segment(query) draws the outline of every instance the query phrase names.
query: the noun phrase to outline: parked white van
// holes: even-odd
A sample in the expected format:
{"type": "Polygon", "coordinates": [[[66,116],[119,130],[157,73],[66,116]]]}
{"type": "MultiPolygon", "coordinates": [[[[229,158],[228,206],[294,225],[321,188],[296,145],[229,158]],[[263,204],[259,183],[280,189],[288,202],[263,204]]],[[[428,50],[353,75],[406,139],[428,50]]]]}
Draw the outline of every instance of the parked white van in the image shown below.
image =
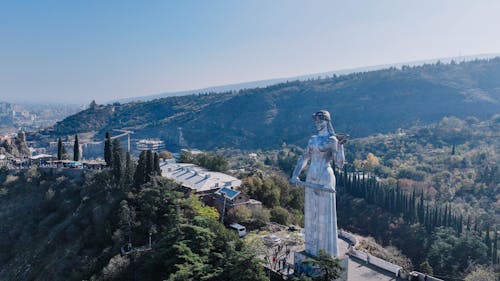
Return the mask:
{"type": "Polygon", "coordinates": [[[247,234],[245,226],[243,226],[237,223],[233,223],[229,225],[229,229],[230,228],[234,230],[238,233],[239,237],[243,237],[247,234]]]}

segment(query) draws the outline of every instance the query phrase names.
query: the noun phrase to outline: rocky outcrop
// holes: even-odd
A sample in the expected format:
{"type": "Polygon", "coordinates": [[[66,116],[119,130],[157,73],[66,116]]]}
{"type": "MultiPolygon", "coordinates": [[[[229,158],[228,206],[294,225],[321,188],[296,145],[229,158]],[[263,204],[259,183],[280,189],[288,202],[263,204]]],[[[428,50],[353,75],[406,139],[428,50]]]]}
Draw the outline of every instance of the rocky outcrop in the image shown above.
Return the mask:
{"type": "Polygon", "coordinates": [[[26,140],[25,133],[21,131],[17,136],[13,137],[7,137],[1,140],[0,141],[0,154],[4,154],[11,157],[30,157],[31,153],[27,145],[26,140]]]}

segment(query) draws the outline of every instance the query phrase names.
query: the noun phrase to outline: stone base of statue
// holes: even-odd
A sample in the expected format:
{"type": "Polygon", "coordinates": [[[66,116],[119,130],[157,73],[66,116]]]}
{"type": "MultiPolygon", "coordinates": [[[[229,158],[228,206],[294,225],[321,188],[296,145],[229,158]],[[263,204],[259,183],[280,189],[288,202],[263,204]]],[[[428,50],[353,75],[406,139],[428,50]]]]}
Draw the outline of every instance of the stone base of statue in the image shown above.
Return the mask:
{"type": "MultiPolygon", "coordinates": [[[[314,278],[320,276],[323,274],[320,268],[311,261],[315,260],[315,256],[313,256],[304,251],[299,252],[293,252],[294,258],[293,257],[294,263],[294,276],[300,276],[305,275],[314,278]]],[[[348,261],[349,257],[347,255],[342,258],[337,257],[339,260],[340,265],[342,269],[340,273],[340,277],[333,280],[338,281],[347,281],[348,279],[347,275],[348,271],[348,261]]]]}

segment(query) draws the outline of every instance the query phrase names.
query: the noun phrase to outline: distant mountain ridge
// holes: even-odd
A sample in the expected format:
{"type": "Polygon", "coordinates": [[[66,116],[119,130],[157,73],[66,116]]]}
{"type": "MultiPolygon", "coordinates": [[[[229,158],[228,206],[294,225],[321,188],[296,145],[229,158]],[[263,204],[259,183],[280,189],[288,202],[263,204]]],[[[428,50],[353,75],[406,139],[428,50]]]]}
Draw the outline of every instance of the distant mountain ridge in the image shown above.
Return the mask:
{"type": "Polygon", "coordinates": [[[124,103],[136,101],[149,101],[155,99],[175,96],[179,96],[203,93],[218,93],[230,91],[236,91],[260,87],[266,87],[275,84],[298,80],[301,81],[311,79],[315,79],[319,77],[327,77],[335,75],[346,75],[346,74],[363,72],[379,70],[393,67],[400,68],[404,66],[416,66],[426,64],[433,64],[438,62],[445,63],[449,63],[452,61],[463,62],[478,59],[487,59],[500,56],[500,54],[478,54],[480,55],[475,55],[423,60],[400,63],[387,64],[352,68],[302,75],[289,77],[269,79],[254,81],[215,86],[198,89],[180,91],[168,92],[152,95],[116,99],[109,102],[110,103],[116,103],[114,102],[124,103]]]}
{"type": "Polygon", "coordinates": [[[71,116],[56,124],[53,131],[57,135],[68,135],[95,130],[97,139],[102,139],[105,131],[127,128],[135,131],[134,138],[160,137],[171,151],[179,148],[179,127],[182,127],[183,136],[189,146],[204,149],[226,148],[259,149],[276,148],[284,143],[305,146],[308,137],[314,132],[310,114],[321,109],[327,109],[333,114],[335,131],[348,133],[355,137],[387,132],[417,124],[428,124],[450,115],[461,117],[473,116],[484,119],[500,112],[500,58],[446,64],[441,62],[411,67],[392,68],[304,81],[294,81],[258,88],[224,92],[219,94],[203,94],[172,97],[143,102],[95,106],[71,116]]]}

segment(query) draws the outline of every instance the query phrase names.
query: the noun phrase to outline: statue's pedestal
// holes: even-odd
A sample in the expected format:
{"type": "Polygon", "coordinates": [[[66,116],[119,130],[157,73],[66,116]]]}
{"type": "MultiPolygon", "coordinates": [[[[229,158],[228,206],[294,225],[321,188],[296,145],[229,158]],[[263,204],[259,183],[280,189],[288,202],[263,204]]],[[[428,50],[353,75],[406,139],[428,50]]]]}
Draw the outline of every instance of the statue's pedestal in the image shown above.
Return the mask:
{"type": "MultiPolygon", "coordinates": [[[[307,259],[311,260],[309,259],[315,260],[315,256],[313,256],[304,251],[299,252],[293,252],[294,258],[294,275],[299,276],[303,275],[303,274],[313,278],[321,275],[322,273],[320,268],[314,264],[309,262],[303,262],[307,259]]],[[[343,269],[340,274],[340,278],[334,280],[339,281],[347,281],[348,261],[349,257],[347,255],[342,258],[336,257],[339,261],[340,265],[343,269]]]]}

